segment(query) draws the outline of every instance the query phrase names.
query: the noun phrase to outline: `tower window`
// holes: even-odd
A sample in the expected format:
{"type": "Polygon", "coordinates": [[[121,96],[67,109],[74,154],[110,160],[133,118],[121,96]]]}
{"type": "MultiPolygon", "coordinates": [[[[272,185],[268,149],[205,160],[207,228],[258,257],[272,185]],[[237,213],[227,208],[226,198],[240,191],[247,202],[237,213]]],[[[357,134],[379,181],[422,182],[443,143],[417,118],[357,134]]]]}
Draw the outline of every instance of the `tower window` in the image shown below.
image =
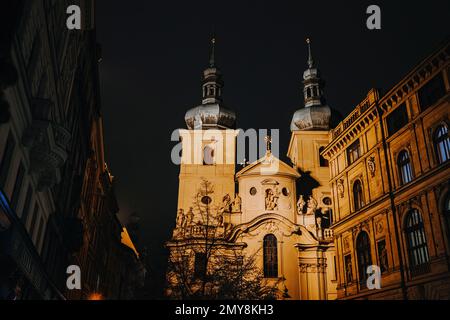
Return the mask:
{"type": "Polygon", "coordinates": [[[400,152],[400,153],[397,161],[400,179],[401,184],[405,184],[410,182],[413,178],[411,164],[410,158],[408,152],[404,150],[400,152]]]}
{"type": "Polygon", "coordinates": [[[363,231],[358,235],[356,242],[357,255],[358,263],[358,268],[359,280],[361,285],[365,285],[368,275],[366,271],[368,266],[372,265],[370,242],[367,232],[363,231]]]}
{"type": "Polygon", "coordinates": [[[353,185],[353,195],[354,207],[355,211],[357,211],[361,209],[364,205],[363,194],[362,184],[360,180],[356,180],[353,185]]]}
{"type": "Polygon", "coordinates": [[[350,165],[356,161],[357,160],[358,160],[361,155],[361,150],[360,143],[359,139],[358,139],[347,148],[347,155],[348,165],[350,165]]]}
{"type": "Polygon", "coordinates": [[[319,159],[320,167],[328,167],[329,165],[328,160],[324,158],[321,154],[322,152],[322,151],[326,148],[323,146],[319,148],[319,159]]]}
{"type": "Polygon", "coordinates": [[[443,163],[449,160],[450,158],[450,139],[448,134],[448,130],[447,126],[443,125],[440,125],[436,130],[434,136],[434,145],[437,158],[437,159],[439,163],[443,163]]]}
{"type": "Polygon", "coordinates": [[[273,234],[269,234],[264,237],[263,244],[263,249],[264,271],[264,278],[278,278],[278,266],[277,243],[277,239],[273,234]]]}
{"type": "Polygon", "coordinates": [[[417,209],[413,209],[406,215],[406,221],[405,230],[407,241],[409,258],[411,270],[414,273],[422,273],[428,271],[428,267],[429,257],[424,226],[423,219],[420,213],[417,209]]]}

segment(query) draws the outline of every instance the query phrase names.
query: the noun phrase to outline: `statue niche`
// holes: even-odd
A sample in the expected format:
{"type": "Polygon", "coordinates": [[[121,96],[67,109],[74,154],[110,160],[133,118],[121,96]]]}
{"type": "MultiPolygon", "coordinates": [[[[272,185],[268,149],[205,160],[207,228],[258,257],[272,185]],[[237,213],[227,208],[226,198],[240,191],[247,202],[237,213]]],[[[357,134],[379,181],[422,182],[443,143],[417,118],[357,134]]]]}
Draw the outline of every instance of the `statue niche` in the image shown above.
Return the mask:
{"type": "Polygon", "coordinates": [[[268,210],[278,210],[278,205],[279,193],[280,193],[276,187],[275,190],[275,191],[271,189],[266,189],[265,194],[265,209],[268,210]]]}

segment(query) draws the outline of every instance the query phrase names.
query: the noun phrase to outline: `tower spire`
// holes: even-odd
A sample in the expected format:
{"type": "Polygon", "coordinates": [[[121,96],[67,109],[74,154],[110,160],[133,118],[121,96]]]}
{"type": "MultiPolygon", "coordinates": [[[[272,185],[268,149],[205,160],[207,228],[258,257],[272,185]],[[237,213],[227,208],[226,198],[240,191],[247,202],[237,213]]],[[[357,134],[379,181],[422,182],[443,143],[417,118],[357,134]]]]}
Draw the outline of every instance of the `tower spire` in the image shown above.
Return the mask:
{"type": "Polygon", "coordinates": [[[213,33],[211,37],[211,49],[210,54],[209,65],[211,68],[215,67],[215,44],[216,40],[215,38],[215,34],[213,33]]]}
{"type": "Polygon", "coordinates": [[[311,45],[311,41],[310,38],[307,38],[306,41],[308,48],[308,62],[307,62],[310,69],[313,68],[314,61],[312,57],[311,45]]]}

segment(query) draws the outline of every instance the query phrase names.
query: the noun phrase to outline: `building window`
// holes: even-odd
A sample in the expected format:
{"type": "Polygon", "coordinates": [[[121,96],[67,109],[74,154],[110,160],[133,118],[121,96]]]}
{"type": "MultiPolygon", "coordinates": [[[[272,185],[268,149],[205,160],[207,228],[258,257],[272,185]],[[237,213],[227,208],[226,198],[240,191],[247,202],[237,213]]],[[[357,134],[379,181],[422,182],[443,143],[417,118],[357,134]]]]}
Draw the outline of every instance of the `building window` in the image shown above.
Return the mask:
{"type": "Polygon", "coordinates": [[[434,136],[434,143],[437,159],[440,164],[446,162],[450,157],[450,139],[448,134],[448,130],[447,126],[443,125],[440,125],[436,130],[434,136]]]}
{"type": "Polygon", "coordinates": [[[428,261],[429,263],[429,257],[424,226],[423,220],[420,213],[417,209],[413,209],[406,215],[406,225],[405,230],[407,241],[409,258],[411,271],[414,273],[421,273],[429,271],[428,261]]]}
{"type": "Polygon", "coordinates": [[[418,91],[419,101],[422,111],[433,105],[442,97],[445,95],[446,91],[443,76],[442,78],[442,73],[440,73],[437,75],[426,84],[418,91]]]}
{"type": "Polygon", "coordinates": [[[7,179],[12,158],[15,147],[15,142],[11,132],[7,139],[6,145],[3,154],[0,164],[0,188],[4,188],[7,179]]]}
{"type": "Polygon", "coordinates": [[[207,262],[206,258],[206,254],[202,252],[196,252],[195,255],[194,272],[194,276],[197,278],[204,278],[206,274],[206,262],[207,262]]]}
{"type": "Polygon", "coordinates": [[[362,285],[365,285],[368,276],[367,273],[367,267],[372,265],[370,242],[367,232],[362,231],[358,236],[356,242],[358,265],[359,280],[362,285]]]}
{"type": "Polygon", "coordinates": [[[324,158],[321,154],[322,152],[325,148],[324,146],[323,146],[319,148],[319,157],[320,167],[328,167],[329,165],[328,160],[324,158]]]}
{"type": "Polygon", "coordinates": [[[361,155],[361,150],[360,143],[359,139],[358,139],[347,148],[347,155],[348,165],[350,165],[356,161],[357,160],[358,160],[361,155]]]}
{"type": "Polygon", "coordinates": [[[398,156],[397,160],[398,170],[399,170],[400,182],[401,184],[405,184],[409,183],[413,179],[411,163],[410,159],[409,154],[406,150],[402,150],[398,156]]]}
{"type": "Polygon", "coordinates": [[[249,192],[251,192],[249,193],[253,196],[256,195],[257,191],[258,190],[254,187],[251,187],[249,192]]]}
{"type": "Polygon", "coordinates": [[[11,207],[15,210],[17,211],[17,206],[20,195],[22,189],[23,181],[25,173],[25,169],[22,163],[23,162],[20,162],[16,177],[16,179],[13,190],[11,198],[11,207]]]}
{"type": "Polygon", "coordinates": [[[288,196],[290,195],[290,192],[288,188],[284,187],[283,189],[282,187],[282,194],[287,197],[288,196]]]}
{"type": "Polygon", "coordinates": [[[405,103],[403,103],[389,114],[386,119],[387,124],[388,134],[389,136],[394,134],[402,128],[408,123],[408,116],[405,103]]]}
{"type": "Polygon", "coordinates": [[[263,249],[264,271],[264,278],[278,278],[278,266],[277,243],[277,239],[273,234],[269,234],[264,237],[263,244],[263,249]]]}
{"type": "Polygon", "coordinates": [[[353,185],[353,193],[354,207],[355,211],[357,211],[361,209],[364,205],[363,195],[363,191],[362,184],[360,180],[356,180],[353,185]]]}

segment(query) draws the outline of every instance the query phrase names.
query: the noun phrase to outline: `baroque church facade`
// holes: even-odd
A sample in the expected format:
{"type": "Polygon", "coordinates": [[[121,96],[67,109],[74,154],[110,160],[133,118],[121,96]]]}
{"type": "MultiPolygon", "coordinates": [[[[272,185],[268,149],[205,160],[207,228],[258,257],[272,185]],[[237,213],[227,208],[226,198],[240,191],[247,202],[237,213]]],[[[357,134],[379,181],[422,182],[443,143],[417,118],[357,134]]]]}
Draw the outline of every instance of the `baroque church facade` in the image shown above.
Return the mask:
{"type": "Polygon", "coordinates": [[[178,261],[178,268],[168,269],[166,296],[173,298],[184,298],[177,285],[188,280],[192,290],[201,292],[201,274],[208,274],[221,256],[236,260],[251,256],[264,284],[278,287],[277,299],[310,300],[357,299],[450,299],[450,201],[449,180],[450,176],[449,97],[450,87],[448,42],[424,60],[383,96],[373,88],[346,118],[340,119],[339,114],[327,105],[323,97],[323,83],[312,58],[310,43],[308,39],[308,67],[303,74],[304,106],[294,113],[291,124],[291,137],[287,154],[292,164],[286,164],[271,153],[270,137],[266,138],[266,153],[262,158],[236,172],[236,138],[239,132],[233,129],[237,114],[223,106],[222,95],[223,82],[212,53],[209,66],[204,72],[202,104],[187,111],[185,118],[187,128],[180,130],[182,149],[179,181],[178,210],[173,237],[166,244],[170,254],[169,264],[178,261]],[[367,268],[374,265],[379,268],[380,288],[367,288],[367,268]]]}
{"type": "Polygon", "coordinates": [[[334,244],[329,222],[331,210],[331,191],[328,185],[329,176],[326,159],[319,157],[319,152],[328,144],[328,134],[331,127],[332,111],[323,101],[323,84],[315,67],[308,42],[309,54],[308,67],[304,74],[304,91],[305,107],[300,109],[294,114],[291,125],[292,135],[288,155],[294,165],[289,165],[272,155],[270,138],[266,136],[267,148],[265,156],[236,172],[236,142],[238,131],[234,129],[236,117],[234,112],[224,107],[222,99],[223,84],[220,70],[214,64],[214,39],[209,67],[204,71],[202,104],[187,111],[185,118],[187,129],[180,130],[182,150],[179,180],[178,211],[173,237],[166,245],[170,253],[169,264],[184,260],[184,265],[167,272],[168,289],[165,294],[170,297],[184,297],[174,288],[188,277],[197,275],[200,270],[209,270],[214,264],[214,255],[234,255],[239,251],[239,257],[253,257],[257,268],[264,275],[263,282],[278,289],[278,298],[301,300],[318,299],[323,300],[336,298],[336,275],[334,271],[334,244]],[[315,189],[303,185],[301,195],[297,191],[297,186],[301,181],[301,172],[307,172],[310,180],[317,181],[315,189]],[[185,271],[188,275],[184,277],[179,275],[185,271]]]}

